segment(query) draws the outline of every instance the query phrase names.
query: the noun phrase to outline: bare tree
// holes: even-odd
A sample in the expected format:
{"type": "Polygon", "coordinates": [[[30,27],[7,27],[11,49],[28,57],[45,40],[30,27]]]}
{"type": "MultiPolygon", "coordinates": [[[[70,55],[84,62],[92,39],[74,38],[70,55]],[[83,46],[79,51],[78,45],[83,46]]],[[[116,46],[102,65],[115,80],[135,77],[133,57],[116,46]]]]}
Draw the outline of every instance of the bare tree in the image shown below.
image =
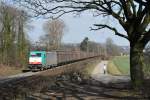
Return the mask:
{"type": "Polygon", "coordinates": [[[132,82],[135,87],[141,87],[143,82],[143,68],[145,65],[143,59],[144,61],[143,53],[143,49],[150,39],[150,28],[148,28],[148,26],[150,22],[150,0],[14,0],[20,2],[20,4],[25,6],[30,9],[36,13],[36,16],[43,15],[49,17],[59,17],[67,13],[76,12],[81,13],[84,11],[91,10],[95,16],[110,16],[116,20],[122,27],[125,31],[125,33],[119,32],[114,26],[106,24],[95,24],[96,28],[92,29],[93,30],[97,30],[101,29],[106,28],[113,31],[115,34],[126,39],[130,42],[130,73],[132,82]]]}
{"type": "Polygon", "coordinates": [[[107,38],[106,43],[106,51],[108,56],[116,56],[120,55],[119,47],[115,44],[114,43],[112,39],[111,38],[107,38]]]}
{"type": "Polygon", "coordinates": [[[26,35],[24,31],[24,27],[27,21],[26,14],[22,12],[24,11],[18,9],[18,8],[13,7],[2,2],[0,5],[0,22],[1,26],[0,35],[0,45],[1,43],[0,50],[0,58],[1,62],[0,63],[3,64],[11,65],[15,65],[16,63],[20,65],[24,65],[26,63],[27,59],[28,46],[27,48],[28,43],[26,35]]]}
{"type": "Polygon", "coordinates": [[[83,41],[81,42],[80,47],[81,50],[87,52],[89,52],[89,41],[88,37],[85,37],[83,41]]]}
{"type": "Polygon", "coordinates": [[[61,41],[64,34],[65,28],[66,27],[64,22],[62,20],[58,19],[54,20],[50,21],[50,20],[45,23],[44,25],[44,29],[47,34],[45,35],[45,39],[46,39],[48,44],[48,48],[49,50],[53,49],[54,50],[59,49],[60,45],[61,45],[61,41]]]}

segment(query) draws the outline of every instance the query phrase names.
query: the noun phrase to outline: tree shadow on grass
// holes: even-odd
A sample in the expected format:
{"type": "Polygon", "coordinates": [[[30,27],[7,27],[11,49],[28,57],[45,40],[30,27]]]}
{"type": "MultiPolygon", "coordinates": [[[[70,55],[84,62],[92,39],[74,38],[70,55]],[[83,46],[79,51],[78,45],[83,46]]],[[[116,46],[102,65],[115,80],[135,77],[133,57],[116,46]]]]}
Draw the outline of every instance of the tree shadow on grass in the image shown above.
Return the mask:
{"type": "Polygon", "coordinates": [[[133,90],[131,87],[130,82],[118,83],[114,83],[104,84],[95,80],[91,80],[90,82],[86,82],[82,83],[79,84],[68,81],[61,81],[57,82],[57,86],[53,86],[48,88],[48,90],[42,90],[41,93],[37,94],[36,93],[31,96],[33,98],[37,98],[41,100],[54,100],[52,99],[59,100],[100,100],[107,99],[105,100],[111,99],[116,100],[120,99],[127,100],[138,100],[136,99],[144,100],[148,100],[148,98],[144,98],[141,93],[134,91],[133,90]]]}

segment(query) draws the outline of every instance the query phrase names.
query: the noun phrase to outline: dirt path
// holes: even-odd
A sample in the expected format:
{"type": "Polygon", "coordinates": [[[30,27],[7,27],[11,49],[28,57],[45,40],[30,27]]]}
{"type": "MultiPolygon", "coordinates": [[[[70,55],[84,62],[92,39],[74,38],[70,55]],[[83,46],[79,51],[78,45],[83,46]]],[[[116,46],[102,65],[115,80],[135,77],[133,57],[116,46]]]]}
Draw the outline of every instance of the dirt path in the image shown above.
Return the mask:
{"type": "Polygon", "coordinates": [[[101,61],[95,68],[93,71],[91,77],[92,75],[92,78],[105,84],[113,83],[120,82],[126,82],[130,81],[130,77],[128,76],[113,76],[108,74],[104,74],[103,65],[106,64],[107,66],[108,61],[101,61]]]}
{"type": "Polygon", "coordinates": [[[103,68],[104,64],[106,64],[107,66],[108,61],[103,61],[98,64],[96,66],[92,73],[92,75],[99,74],[103,74],[104,73],[103,68]]]}

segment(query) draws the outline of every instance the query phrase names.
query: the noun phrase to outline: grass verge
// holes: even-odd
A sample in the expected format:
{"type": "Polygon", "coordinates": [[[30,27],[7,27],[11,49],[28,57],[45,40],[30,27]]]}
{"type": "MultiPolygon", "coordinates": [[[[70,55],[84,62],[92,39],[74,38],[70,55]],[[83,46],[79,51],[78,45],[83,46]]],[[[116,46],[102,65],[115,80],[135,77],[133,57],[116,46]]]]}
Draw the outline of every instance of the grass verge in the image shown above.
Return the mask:
{"type": "Polygon", "coordinates": [[[13,75],[17,74],[22,73],[23,68],[12,67],[8,66],[0,66],[0,75],[1,77],[13,75]]]}
{"type": "Polygon", "coordinates": [[[130,71],[129,68],[130,70],[129,61],[129,57],[127,56],[118,56],[120,57],[116,57],[109,61],[108,66],[108,71],[110,74],[117,75],[129,75],[130,71]]]}
{"type": "Polygon", "coordinates": [[[92,73],[95,67],[100,61],[101,60],[97,60],[92,63],[88,63],[84,69],[81,71],[84,73],[88,76],[90,76],[92,73]]]}
{"type": "Polygon", "coordinates": [[[130,69],[130,65],[129,62],[130,64],[129,60],[129,56],[121,56],[119,57],[115,57],[113,60],[114,63],[120,72],[124,75],[129,75],[130,71],[129,73],[130,69]]]}
{"type": "Polygon", "coordinates": [[[113,62],[114,61],[109,61],[108,65],[108,69],[107,70],[109,74],[114,75],[121,75],[121,73],[118,69],[113,62]]]}

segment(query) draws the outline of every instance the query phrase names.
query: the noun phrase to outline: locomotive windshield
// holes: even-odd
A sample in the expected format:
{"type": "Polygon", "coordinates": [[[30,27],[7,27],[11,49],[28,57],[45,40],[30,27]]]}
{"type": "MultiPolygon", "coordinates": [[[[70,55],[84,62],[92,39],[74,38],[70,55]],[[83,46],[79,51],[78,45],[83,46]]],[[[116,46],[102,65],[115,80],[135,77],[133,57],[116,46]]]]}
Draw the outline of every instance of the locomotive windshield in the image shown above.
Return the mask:
{"type": "Polygon", "coordinates": [[[31,54],[31,57],[41,57],[41,53],[37,53],[35,54],[31,54]]]}
{"type": "Polygon", "coordinates": [[[37,55],[36,53],[37,57],[41,57],[41,53],[37,53],[37,55]]]}

